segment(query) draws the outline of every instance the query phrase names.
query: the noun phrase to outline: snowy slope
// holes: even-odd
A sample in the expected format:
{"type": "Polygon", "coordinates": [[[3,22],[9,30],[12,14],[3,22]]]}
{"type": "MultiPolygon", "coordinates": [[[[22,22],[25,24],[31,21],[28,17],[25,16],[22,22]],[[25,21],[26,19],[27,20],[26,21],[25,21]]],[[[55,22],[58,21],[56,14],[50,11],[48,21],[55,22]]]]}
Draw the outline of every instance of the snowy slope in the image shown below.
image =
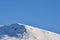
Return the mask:
{"type": "Polygon", "coordinates": [[[0,26],[0,40],[60,40],[60,34],[58,34],[48,31],[41,29],[30,26],[18,23],[19,24],[14,24],[8,25],[0,26]]]}

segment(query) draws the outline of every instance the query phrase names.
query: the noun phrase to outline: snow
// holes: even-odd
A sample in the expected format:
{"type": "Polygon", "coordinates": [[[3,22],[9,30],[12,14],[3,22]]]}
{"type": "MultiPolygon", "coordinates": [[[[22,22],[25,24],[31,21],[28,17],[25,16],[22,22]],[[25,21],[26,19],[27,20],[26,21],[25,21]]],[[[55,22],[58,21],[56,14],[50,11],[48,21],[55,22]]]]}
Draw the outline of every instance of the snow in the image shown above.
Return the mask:
{"type": "Polygon", "coordinates": [[[38,28],[27,25],[18,23],[16,24],[6,25],[2,27],[0,27],[0,40],[60,40],[60,34],[59,34],[45,30],[38,28]]]}

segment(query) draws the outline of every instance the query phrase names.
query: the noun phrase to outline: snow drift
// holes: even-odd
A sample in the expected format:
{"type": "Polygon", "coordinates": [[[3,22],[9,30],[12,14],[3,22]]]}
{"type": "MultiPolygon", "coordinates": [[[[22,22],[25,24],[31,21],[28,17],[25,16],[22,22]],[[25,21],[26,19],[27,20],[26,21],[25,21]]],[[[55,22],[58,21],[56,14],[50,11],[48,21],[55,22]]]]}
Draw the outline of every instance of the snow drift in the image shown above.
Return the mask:
{"type": "Polygon", "coordinates": [[[57,34],[53,32],[48,31],[41,29],[30,26],[18,23],[17,24],[13,24],[9,25],[0,26],[0,40],[60,40],[60,34],[57,34]]]}

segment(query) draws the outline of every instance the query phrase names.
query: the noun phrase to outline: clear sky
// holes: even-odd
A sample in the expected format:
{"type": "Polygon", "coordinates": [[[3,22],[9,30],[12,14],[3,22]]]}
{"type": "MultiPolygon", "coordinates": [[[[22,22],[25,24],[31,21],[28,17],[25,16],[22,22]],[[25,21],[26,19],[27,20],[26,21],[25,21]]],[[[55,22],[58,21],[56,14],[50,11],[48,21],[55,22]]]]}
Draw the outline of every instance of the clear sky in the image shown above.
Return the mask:
{"type": "Polygon", "coordinates": [[[18,22],[22,23],[34,26],[38,26],[40,28],[52,31],[58,33],[60,33],[60,0],[0,0],[0,24],[4,24],[2,25],[7,24],[20,23],[18,22]]]}

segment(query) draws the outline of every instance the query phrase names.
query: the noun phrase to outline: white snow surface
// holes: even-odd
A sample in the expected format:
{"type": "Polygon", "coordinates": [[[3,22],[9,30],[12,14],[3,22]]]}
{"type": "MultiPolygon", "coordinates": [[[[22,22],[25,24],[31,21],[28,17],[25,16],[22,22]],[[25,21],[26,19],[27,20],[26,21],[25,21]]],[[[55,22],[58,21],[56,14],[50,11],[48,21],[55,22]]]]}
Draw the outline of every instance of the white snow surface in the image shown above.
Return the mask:
{"type": "MultiPolygon", "coordinates": [[[[18,37],[10,36],[6,34],[1,38],[0,39],[1,40],[60,40],[60,34],[59,34],[45,30],[38,28],[26,25],[22,24],[17,23],[19,24],[17,25],[24,25],[24,27],[25,27],[27,32],[24,32],[23,34],[23,38],[22,36],[21,38],[22,34],[18,34],[17,33],[18,37]]],[[[16,30],[21,31],[19,29],[16,30]]],[[[23,29],[22,28],[22,30],[23,30],[23,29]]],[[[0,36],[1,36],[1,35],[0,34],[0,36]]]]}

